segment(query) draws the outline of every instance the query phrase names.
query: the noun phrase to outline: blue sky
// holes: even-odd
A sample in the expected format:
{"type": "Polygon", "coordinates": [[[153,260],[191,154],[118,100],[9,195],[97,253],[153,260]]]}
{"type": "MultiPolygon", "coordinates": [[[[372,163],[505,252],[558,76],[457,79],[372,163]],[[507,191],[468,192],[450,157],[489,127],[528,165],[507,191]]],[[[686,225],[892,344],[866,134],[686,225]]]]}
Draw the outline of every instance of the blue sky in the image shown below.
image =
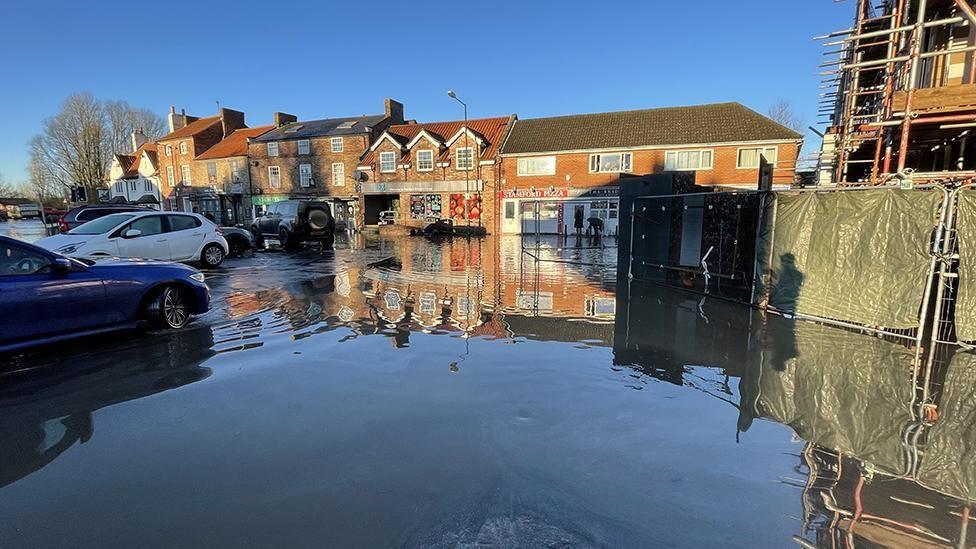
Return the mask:
{"type": "MultiPolygon", "coordinates": [[[[171,104],[197,116],[215,113],[215,102],[246,112],[248,125],[267,124],[276,109],[312,119],[381,112],[385,96],[403,101],[407,117],[427,121],[461,118],[459,108],[444,93],[453,88],[468,104],[470,117],[518,114],[520,118],[736,100],[762,113],[779,98],[790,100],[808,125],[816,122],[818,72],[823,50],[811,37],[849,25],[853,4],[821,0],[706,0],[678,2],[660,0],[583,2],[565,1],[391,2],[362,0],[351,2],[168,1],[164,2],[19,2],[0,21],[0,26],[0,170],[8,181],[26,179],[27,142],[70,92],[89,91],[102,99],[122,99],[165,115],[171,104]]],[[[820,146],[810,135],[805,146],[806,153],[820,146]]]]}

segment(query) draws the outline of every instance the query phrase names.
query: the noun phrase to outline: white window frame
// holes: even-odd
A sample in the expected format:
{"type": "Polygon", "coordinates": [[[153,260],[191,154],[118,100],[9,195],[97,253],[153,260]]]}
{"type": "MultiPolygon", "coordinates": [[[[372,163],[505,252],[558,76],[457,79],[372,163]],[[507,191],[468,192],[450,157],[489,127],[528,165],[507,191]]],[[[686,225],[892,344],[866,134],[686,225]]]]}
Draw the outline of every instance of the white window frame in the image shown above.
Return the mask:
{"type": "Polygon", "coordinates": [[[274,141],[267,142],[267,155],[270,157],[275,157],[279,156],[279,146],[278,142],[274,141]]]}
{"type": "Polygon", "coordinates": [[[434,153],[432,149],[417,150],[417,172],[430,172],[434,171],[435,160],[434,153]],[[429,167],[424,167],[421,158],[421,154],[429,153],[430,157],[429,162],[429,167]]]}
{"type": "Polygon", "coordinates": [[[179,148],[180,154],[187,154],[188,150],[187,144],[186,141],[181,141],[179,144],[179,148]]]}
{"type": "Polygon", "coordinates": [[[332,137],[330,140],[331,151],[339,153],[343,152],[343,137],[332,137]]]}
{"type": "Polygon", "coordinates": [[[169,187],[175,187],[176,183],[175,178],[175,171],[173,166],[167,166],[166,170],[167,174],[167,180],[169,187]]]}
{"type": "Polygon", "coordinates": [[[281,187],[280,166],[268,166],[269,187],[275,189],[280,189],[281,187]]]}
{"type": "Polygon", "coordinates": [[[606,153],[598,153],[590,154],[589,161],[589,173],[630,173],[633,169],[633,155],[629,152],[608,152],[606,153]],[[617,170],[600,170],[600,157],[605,156],[613,156],[620,155],[620,161],[621,169],[617,170]]]}
{"type": "Polygon", "coordinates": [[[310,154],[310,140],[306,139],[298,140],[297,146],[298,154],[301,155],[306,155],[310,154]]]}
{"type": "Polygon", "coordinates": [[[474,169],[475,160],[474,149],[473,147],[460,147],[456,149],[455,158],[455,169],[461,171],[470,171],[474,169]],[[462,151],[470,151],[470,165],[464,168],[461,163],[462,155],[462,151]]]}
{"type": "Polygon", "coordinates": [[[166,156],[171,157],[173,152],[172,145],[166,145],[165,149],[166,153],[166,156]]]}
{"type": "Polygon", "coordinates": [[[311,164],[304,163],[299,165],[299,176],[300,186],[304,188],[312,187],[312,168],[311,164]]]}
{"type": "Polygon", "coordinates": [[[181,181],[186,184],[192,184],[191,173],[191,167],[185,164],[181,166],[181,181]]]}
{"type": "Polygon", "coordinates": [[[123,181],[120,180],[115,183],[115,192],[119,193],[123,193],[124,192],[123,181]]]}
{"type": "Polygon", "coordinates": [[[759,157],[757,154],[757,163],[755,166],[743,165],[741,163],[741,153],[745,150],[758,150],[762,156],[765,156],[767,161],[768,162],[775,166],[778,161],[778,146],[774,145],[767,146],[738,147],[736,155],[736,169],[759,169],[759,157]],[[772,158],[765,152],[770,150],[773,150],[772,158]]]}
{"type": "Polygon", "coordinates": [[[713,149],[682,149],[666,151],[664,169],[666,171],[688,171],[711,170],[714,166],[714,158],[715,154],[713,149]],[[693,153],[695,152],[699,153],[699,167],[691,168],[678,168],[678,158],[680,153],[693,153]],[[707,152],[710,160],[707,165],[702,161],[707,152]]]}
{"type": "Polygon", "coordinates": [[[332,185],[338,187],[345,185],[344,163],[340,162],[335,162],[337,163],[332,163],[332,185]]]}
{"type": "Polygon", "coordinates": [[[379,153],[379,165],[380,173],[392,173],[396,172],[396,152],[383,151],[379,153]],[[390,162],[392,167],[389,169],[384,169],[384,157],[393,159],[390,162]]]}
{"type": "Polygon", "coordinates": [[[154,191],[153,190],[153,188],[152,181],[148,179],[144,179],[144,190],[148,192],[154,191]]]}
{"type": "Polygon", "coordinates": [[[238,160],[231,160],[230,169],[231,167],[231,181],[236,182],[240,181],[239,162],[238,160]]]}
{"type": "Polygon", "coordinates": [[[538,156],[519,158],[517,160],[517,176],[536,176],[555,175],[556,171],[556,166],[557,160],[555,155],[549,155],[547,156],[538,156]],[[545,171],[541,172],[531,172],[527,169],[529,161],[542,160],[542,159],[551,160],[551,167],[545,171]]]}

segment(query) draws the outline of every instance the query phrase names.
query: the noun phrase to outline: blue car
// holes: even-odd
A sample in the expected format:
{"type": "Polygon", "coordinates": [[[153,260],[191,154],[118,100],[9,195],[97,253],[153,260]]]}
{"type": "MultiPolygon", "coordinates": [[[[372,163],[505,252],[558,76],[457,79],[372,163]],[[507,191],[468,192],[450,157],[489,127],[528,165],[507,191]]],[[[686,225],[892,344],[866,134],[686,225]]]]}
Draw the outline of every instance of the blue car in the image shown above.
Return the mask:
{"type": "Polygon", "coordinates": [[[176,263],[153,261],[109,259],[96,261],[68,258],[21,241],[0,236],[0,352],[92,334],[137,327],[147,324],[155,327],[177,329],[185,327],[193,315],[201,314],[209,310],[209,290],[204,281],[204,275],[194,268],[176,263]]]}

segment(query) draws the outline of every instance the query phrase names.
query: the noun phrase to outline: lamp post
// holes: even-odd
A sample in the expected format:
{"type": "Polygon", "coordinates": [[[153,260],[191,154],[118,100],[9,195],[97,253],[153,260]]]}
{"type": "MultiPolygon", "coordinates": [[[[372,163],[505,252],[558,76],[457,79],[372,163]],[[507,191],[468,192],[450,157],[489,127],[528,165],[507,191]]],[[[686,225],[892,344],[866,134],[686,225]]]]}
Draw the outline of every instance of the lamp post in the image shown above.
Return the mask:
{"type": "MultiPolygon", "coordinates": [[[[469,212],[470,191],[469,186],[469,171],[474,167],[474,155],[472,150],[471,153],[471,160],[472,164],[470,168],[464,170],[465,176],[465,193],[464,214],[467,224],[470,225],[469,212]]],[[[467,114],[467,107],[466,103],[459,99],[455,92],[452,90],[448,90],[447,95],[459,103],[463,106],[464,128],[465,149],[471,150],[470,149],[468,141],[467,114]]],[[[479,226],[480,224],[480,214],[479,216],[479,226]]]]}

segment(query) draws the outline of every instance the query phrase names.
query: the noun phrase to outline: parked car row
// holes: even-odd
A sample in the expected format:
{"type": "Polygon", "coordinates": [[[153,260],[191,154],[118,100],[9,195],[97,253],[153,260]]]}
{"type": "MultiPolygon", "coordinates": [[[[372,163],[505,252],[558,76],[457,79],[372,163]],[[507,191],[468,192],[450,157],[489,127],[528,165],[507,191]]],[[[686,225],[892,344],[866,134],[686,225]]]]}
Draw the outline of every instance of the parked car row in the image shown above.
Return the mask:
{"type": "Polygon", "coordinates": [[[175,329],[183,328],[193,316],[209,310],[209,294],[204,273],[182,263],[198,263],[207,268],[217,268],[230,253],[240,253],[267,238],[276,238],[284,249],[292,249],[302,242],[315,241],[329,247],[333,246],[335,223],[327,202],[290,200],[271,205],[267,213],[255,220],[249,231],[241,228],[222,228],[206,217],[195,213],[164,212],[128,205],[80,206],[63,213],[57,223],[63,234],[45,237],[32,244],[0,236],[0,353],[75,337],[144,325],[175,329]]]}
{"type": "Polygon", "coordinates": [[[136,327],[146,324],[163,328],[178,329],[186,326],[192,316],[204,313],[209,309],[209,290],[205,283],[205,275],[192,267],[179,263],[103,257],[99,260],[71,258],[28,243],[0,235],[0,353],[82,336],[136,327]]]}

